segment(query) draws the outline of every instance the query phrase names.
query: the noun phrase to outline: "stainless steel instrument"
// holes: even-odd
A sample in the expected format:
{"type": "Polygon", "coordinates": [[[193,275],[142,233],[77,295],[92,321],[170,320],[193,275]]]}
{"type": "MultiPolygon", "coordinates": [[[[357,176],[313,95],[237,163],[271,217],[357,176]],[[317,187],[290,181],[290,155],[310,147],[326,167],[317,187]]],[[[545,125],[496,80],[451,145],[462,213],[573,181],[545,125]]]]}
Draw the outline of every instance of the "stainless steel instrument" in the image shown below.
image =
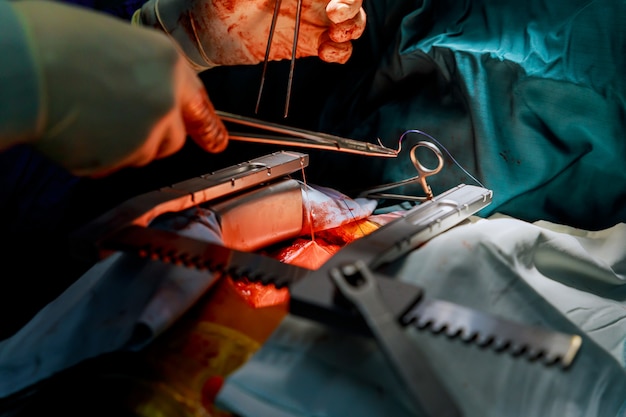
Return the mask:
{"type": "MultiPolygon", "coordinates": [[[[103,258],[115,251],[125,251],[158,260],[228,275],[236,279],[245,279],[279,287],[288,287],[290,292],[290,312],[340,329],[375,336],[394,366],[398,367],[398,356],[408,361],[407,349],[419,356],[419,346],[411,345],[401,336],[407,326],[455,337],[469,343],[552,365],[557,363],[566,368],[572,365],[582,342],[581,336],[515,322],[447,301],[426,298],[423,288],[377,272],[383,265],[395,260],[436,236],[458,225],[492,202],[492,192],[482,187],[461,184],[406,211],[400,217],[344,247],[318,269],[314,271],[283,263],[264,255],[206,242],[167,231],[150,227],[150,221],[160,214],[217,200],[222,204],[230,198],[283,180],[309,163],[306,155],[292,152],[278,152],[135,198],[93,222],[74,237],[77,247],[90,250],[84,253],[103,258]],[[383,314],[395,330],[384,330],[377,314],[383,314]]],[[[451,401],[440,401],[450,398],[427,365],[407,365],[411,371],[396,369],[424,411],[430,415],[460,416],[459,408],[451,401]],[[424,384],[429,384],[430,395],[424,395],[424,384]]]]}
{"type": "Polygon", "coordinates": [[[230,140],[252,142],[313,149],[318,149],[358,154],[366,156],[394,158],[398,156],[398,151],[383,146],[370,143],[323,133],[277,124],[222,111],[216,110],[216,114],[225,122],[237,124],[273,133],[243,132],[230,130],[230,140]]]}

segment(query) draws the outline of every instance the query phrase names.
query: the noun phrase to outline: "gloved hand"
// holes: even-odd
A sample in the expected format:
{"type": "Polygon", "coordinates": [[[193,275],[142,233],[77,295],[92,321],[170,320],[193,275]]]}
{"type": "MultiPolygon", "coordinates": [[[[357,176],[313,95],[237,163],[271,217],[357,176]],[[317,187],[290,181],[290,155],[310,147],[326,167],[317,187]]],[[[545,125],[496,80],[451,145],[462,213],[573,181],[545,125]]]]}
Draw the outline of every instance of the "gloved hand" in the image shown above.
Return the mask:
{"type": "MultiPolygon", "coordinates": [[[[136,24],[154,27],[167,33],[177,42],[195,68],[200,71],[219,65],[234,65],[257,64],[264,60],[274,8],[274,1],[258,0],[232,0],[226,1],[204,0],[149,0],[134,15],[132,20],[136,24]]],[[[327,62],[345,63],[352,54],[352,40],[358,39],[365,29],[366,14],[362,7],[362,0],[303,0],[296,57],[317,56],[327,62]]],[[[282,2],[271,46],[269,60],[291,59],[297,4],[297,0],[274,0],[282,2]]]]}
{"type": "Polygon", "coordinates": [[[124,167],[144,165],[157,158],[162,158],[175,152],[183,146],[188,133],[201,147],[211,152],[218,152],[226,148],[228,137],[226,129],[216,114],[203,85],[192,68],[167,37],[153,30],[137,27],[113,17],[55,2],[34,0],[13,2],[15,10],[19,13],[30,36],[30,47],[37,63],[40,76],[39,120],[30,135],[30,141],[35,148],[76,175],[103,176],[124,167]]]}

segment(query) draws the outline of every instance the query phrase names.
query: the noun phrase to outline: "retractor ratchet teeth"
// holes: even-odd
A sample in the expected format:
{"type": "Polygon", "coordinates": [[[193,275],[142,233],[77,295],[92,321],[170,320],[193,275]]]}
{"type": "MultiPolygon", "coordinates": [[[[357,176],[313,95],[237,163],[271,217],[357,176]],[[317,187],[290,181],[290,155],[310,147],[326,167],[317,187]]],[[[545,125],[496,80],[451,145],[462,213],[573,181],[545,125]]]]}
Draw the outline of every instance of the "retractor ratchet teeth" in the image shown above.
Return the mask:
{"type": "Polygon", "coordinates": [[[564,368],[570,367],[582,342],[581,336],[571,334],[566,334],[528,325],[524,325],[442,300],[423,299],[412,309],[402,317],[401,322],[405,325],[411,325],[420,330],[427,330],[435,334],[443,334],[450,338],[458,338],[464,342],[474,344],[482,348],[490,349],[496,352],[507,352],[513,356],[523,357],[531,361],[539,361],[548,366],[558,363],[564,368]]]}
{"type": "MultiPolygon", "coordinates": [[[[433,333],[445,335],[450,338],[459,338],[465,342],[498,352],[505,352],[532,360],[539,360],[548,366],[559,362],[564,369],[572,364],[583,341],[579,335],[562,333],[549,329],[517,323],[477,310],[442,300],[421,298],[405,312],[398,312],[399,322],[405,326],[411,325],[420,330],[428,330],[433,333]]],[[[145,257],[179,265],[193,264],[196,268],[229,275],[235,279],[246,279],[281,288],[292,286],[311,274],[310,270],[283,263],[275,259],[260,254],[243,252],[162,230],[145,228],[140,226],[129,226],[114,235],[111,249],[131,250],[145,257]]],[[[298,296],[292,299],[292,303],[303,296],[301,289],[298,296]]],[[[314,282],[309,279],[301,282],[314,282]]],[[[393,278],[382,278],[386,281],[393,278]]]]}

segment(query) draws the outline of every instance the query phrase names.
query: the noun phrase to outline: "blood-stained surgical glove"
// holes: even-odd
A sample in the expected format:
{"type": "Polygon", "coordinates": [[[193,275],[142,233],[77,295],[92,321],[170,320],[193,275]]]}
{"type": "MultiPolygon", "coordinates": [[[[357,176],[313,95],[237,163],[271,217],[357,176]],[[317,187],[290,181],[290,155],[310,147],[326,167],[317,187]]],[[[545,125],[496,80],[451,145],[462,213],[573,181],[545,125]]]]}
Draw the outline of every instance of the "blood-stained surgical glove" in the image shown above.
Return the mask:
{"type": "MultiPolygon", "coordinates": [[[[239,65],[256,64],[264,61],[274,9],[275,2],[268,0],[233,0],[225,1],[203,0],[149,0],[133,16],[133,23],[159,29],[170,35],[181,48],[197,71],[201,71],[220,65],[239,65]]],[[[296,54],[296,58],[317,56],[325,62],[345,63],[352,54],[352,42],[363,34],[366,22],[366,14],[362,6],[362,0],[302,0],[302,6],[296,54]]],[[[269,56],[271,61],[291,59],[298,0],[274,0],[280,2],[280,11],[277,19],[269,56]]]]}
{"type": "Polygon", "coordinates": [[[136,27],[117,18],[56,2],[30,0],[12,3],[22,22],[39,78],[39,113],[31,132],[23,132],[20,141],[30,143],[38,150],[76,175],[103,176],[125,167],[145,165],[155,159],[173,154],[183,146],[188,133],[204,150],[217,153],[226,147],[228,138],[226,129],[216,114],[202,83],[186,60],[163,34],[146,28],[136,27]]]}

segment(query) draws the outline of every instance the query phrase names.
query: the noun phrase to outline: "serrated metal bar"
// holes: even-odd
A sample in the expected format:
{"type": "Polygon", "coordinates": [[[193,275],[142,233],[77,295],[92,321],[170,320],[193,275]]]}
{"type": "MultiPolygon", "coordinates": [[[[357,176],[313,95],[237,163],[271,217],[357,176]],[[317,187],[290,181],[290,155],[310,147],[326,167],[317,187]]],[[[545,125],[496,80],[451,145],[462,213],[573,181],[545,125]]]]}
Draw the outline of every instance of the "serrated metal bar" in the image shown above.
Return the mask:
{"type": "Polygon", "coordinates": [[[101,242],[101,250],[120,250],[133,253],[143,257],[192,268],[227,274],[234,278],[248,280],[274,286],[280,288],[288,286],[310,274],[310,270],[283,263],[275,259],[262,255],[230,249],[219,245],[180,235],[176,233],[164,230],[132,225],[113,234],[101,242]]]}
{"type": "MultiPolygon", "coordinates": [[[[491,191],[478,187],[461,185],[409,211],[401,218],[346,246],[315,272],[283,263],[267,256],[234,250],[177,234],[173,232],[146,227],[144,222],[132,223],[120,229],[102,220],[95,224],[108,233],[94,242],[100,256],[120,249],[166,262],[228,274],[234,277],[290,288],[292,313],[334,326],[355,331],[368,332],[367,325],[359,314],[336,303],[336,291],[329,274],[333,268],[363,260],[372,270],[399,257],[422,243],[461,222],[491,202],[491,191]]],[[[510,322],[454,304],[424,300],[407,314],[407,309],[413,307],[413,301],[422,291],[416,286],[384,276],[378,280],[381,295],[395,316],[422,328],[437,332],[446,328],[446,334],[462,337],[467,341],[535,359],[542,357],[545,364],[559,362],[565,367],[570,366],[580,346],[581,338],[576,335],[567,335],[510,322]]],[[[248,163],[232,167],[217,175],[213,185],[220,187],[230,177],[235,185],[241,180],[244,189],[250,180],[261,174],[275,176],[295,169],[294,161],[299,165],[306,163],[302,154],[276,153],[262,161],[273,161],[273,169],[268,164],[248,163]]],[[[186,182],[174,186],[190,205],[190,198],[200,203],[193,195],[200,192],[206,200],[206,182],[204,178],[201,184],[186,182]]],[[[148,208],[149,202],[143,201],[133,213],[154,212],[148,208]]],[[[124,215],[125,211],[117,209],[112,212],[124,215]]]]}
{"type": "Polygon", "coordinates": [[[564,368],[570,367],[582,343],[582,338],[575,334],[566,334],[533,326],[526,325],[507,320],[453,303],[442,300],[424,299],[401,318],[401,323],[406,326],[411,325],[421,330],[429,330],[434,333],[441,333],[451,338],[459,338],[467,343],[473,343],[485,348],[490,348],[498,352],[507,351],[514,356],[523,356],[532,361],[537,360],[547,365],[558,363],[564,368]]]}
{"type": "MultiPolygon", "coordinates": [[[[362,316],[346,306],[337,302],[335,289],[327,269],[314,271],[281,262],[263,255],[234,250],[215,244],[180,235],[169,231],[133,225],[115,233],[102,242],[102,250],[123,250],[151,259],[213,272],[224,273],[236,279],[245,279],[281,288],[289,286],[291,296],[290,311],[295,314],[353,332],[367,334],[371,332],[362,316]],[[330,296],[330,303],[319,302],[330,296]],[[311,304],[312,299],[317,300],[318,304],[311,304]]],[[[571,365],[582,343],[580,336],[560,333],[505,320],[485,313],[445,301],[424,299],[415,304],[422,292],[418,286],[400,281],[374,273],[377,278],[380,294],[393,315],[404,325],[412,325],[419,329],[461,338],[465,342],[533,360],[541,358],[546,366],[559,362],[564,369],[571,365]]]]}

